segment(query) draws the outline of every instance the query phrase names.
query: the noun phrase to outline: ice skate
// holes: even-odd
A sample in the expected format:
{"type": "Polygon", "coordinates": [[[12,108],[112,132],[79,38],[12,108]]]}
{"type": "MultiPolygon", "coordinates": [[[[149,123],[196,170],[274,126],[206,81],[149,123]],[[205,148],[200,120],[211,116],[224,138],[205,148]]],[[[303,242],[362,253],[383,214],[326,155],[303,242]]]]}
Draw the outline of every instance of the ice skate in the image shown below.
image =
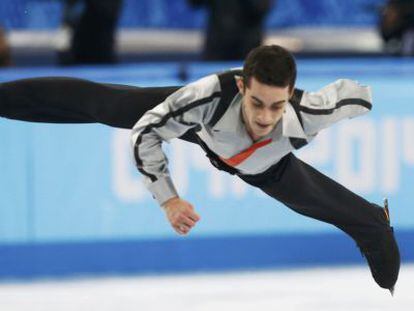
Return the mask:
{"type": "Polygon", "coordinates": [[[362,237],[358,243],[358,245],[363,255],[367,260],[373,277],[378,285],[383,288],[389,289],[392,295],[393,295],[396,282],[398,278],[400,263],[400,256],[398,246],[394,236],[393,227],[390,226],[390,219],[387,199],[385,198],[383,212],[389,226],[381,230],[376,230],[371,233],[369,233],[362,237]]]}

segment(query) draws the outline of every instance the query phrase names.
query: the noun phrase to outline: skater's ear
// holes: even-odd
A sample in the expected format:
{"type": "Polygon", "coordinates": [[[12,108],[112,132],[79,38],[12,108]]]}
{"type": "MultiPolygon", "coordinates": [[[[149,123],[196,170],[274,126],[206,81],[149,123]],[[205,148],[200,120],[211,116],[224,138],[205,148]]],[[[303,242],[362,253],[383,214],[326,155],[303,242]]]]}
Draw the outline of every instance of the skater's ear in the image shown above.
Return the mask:
{"type": "Polygon", "coordinates": [[[242,77],[235,77],[238,90],[243,96],[245,92],[245,88],[246,86],[242,77]]]}
{"type": "Polygon", "coordinates": [[[289,99],[291,99],[293,97],[295,88],[294,86],[290,87],[289,88],[289,99]]]}

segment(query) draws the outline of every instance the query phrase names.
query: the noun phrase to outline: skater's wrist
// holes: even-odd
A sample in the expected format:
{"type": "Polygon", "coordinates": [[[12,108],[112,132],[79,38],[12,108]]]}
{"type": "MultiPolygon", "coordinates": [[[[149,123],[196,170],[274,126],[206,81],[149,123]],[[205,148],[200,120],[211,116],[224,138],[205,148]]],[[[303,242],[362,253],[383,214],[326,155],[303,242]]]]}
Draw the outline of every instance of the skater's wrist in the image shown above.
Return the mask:
{"type": "Polygon", "coordinates": [[[170,177],[168,176],[159,179],[149,185],[148,184],[148,189],[152,194],[153,198],[157,201],[160,206],[163,206],[164,203],[171,199],[175,197],[178,197],[178,194],[172,181],[170,177]]]}

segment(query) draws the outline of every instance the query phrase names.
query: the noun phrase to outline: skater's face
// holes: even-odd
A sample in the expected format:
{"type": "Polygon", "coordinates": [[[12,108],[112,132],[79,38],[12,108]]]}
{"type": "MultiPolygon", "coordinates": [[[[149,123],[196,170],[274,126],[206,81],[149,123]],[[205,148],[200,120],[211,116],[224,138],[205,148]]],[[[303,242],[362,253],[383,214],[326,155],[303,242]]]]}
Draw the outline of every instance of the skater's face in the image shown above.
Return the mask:
{"type": "Polygon", "coordinates": [[[249,85],[245,85],[242,79],[237,80],[238,89],[243,96],[242,111],[242,117],[246,127],[246,129],[252,139],[256,141],[269,134],[281,119],[285,110],[285,108],[292,93],[289,86],[281,87],[268,85],[258,82],[253,76],[250,81],[249,85]]]}

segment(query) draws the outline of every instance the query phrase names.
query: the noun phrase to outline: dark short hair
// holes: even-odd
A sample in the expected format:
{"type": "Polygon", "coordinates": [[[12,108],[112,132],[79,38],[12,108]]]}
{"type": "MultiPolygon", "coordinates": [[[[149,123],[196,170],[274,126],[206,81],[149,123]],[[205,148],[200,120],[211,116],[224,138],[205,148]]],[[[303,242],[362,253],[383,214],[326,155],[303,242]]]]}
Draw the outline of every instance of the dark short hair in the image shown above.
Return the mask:
{"type": "Polygon", "coordinates": [[[251,78],[254,77],[259,82],[267,85],[283,87],[289,86],[290,91],[294,87],[296,79],[296,65],[294,57],[289,51],[282,47],[277,45],[269,45],[267,46],[260,46],[250,51],[244,63],[243,72],[243,78],[244,82],[247,87],[250,85],[251,78]]]}

